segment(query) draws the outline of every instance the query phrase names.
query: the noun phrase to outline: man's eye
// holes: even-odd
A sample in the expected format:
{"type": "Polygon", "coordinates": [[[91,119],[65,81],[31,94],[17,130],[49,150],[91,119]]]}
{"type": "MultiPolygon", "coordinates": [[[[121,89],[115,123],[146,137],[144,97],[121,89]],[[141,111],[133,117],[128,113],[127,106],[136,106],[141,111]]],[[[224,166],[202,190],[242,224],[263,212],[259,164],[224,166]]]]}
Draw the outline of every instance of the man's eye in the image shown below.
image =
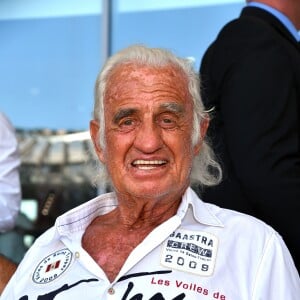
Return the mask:
{"type": "Polygon", "coordinates": [[[128,131],[132,129],[136,126],[137,122],[136,120],[131,118],[126,118],[128,119],[124,119],[120,121],[119,126],[120,130],[124,131],[128,131]]]}
{"type": "Polygon", "coordinates": [[[170,119],[164,118],[162,121],[167,124],[173,123],[172,122],[172,120],[170,119]]]}
{"type": "Polygon", "coordinates": [[[176,118],[174,118],[167,116],[161,116],[161,118],[159,118],[158,122],[161,127],[167,129],[171,129],[176,127],[177,125],[176,118]]]}
{"type": "Polygon", "coordinates": [[[122,125],[129,126],[133,124],[133,120],[129,119],[124,121],[120,124],[122,125]]]}

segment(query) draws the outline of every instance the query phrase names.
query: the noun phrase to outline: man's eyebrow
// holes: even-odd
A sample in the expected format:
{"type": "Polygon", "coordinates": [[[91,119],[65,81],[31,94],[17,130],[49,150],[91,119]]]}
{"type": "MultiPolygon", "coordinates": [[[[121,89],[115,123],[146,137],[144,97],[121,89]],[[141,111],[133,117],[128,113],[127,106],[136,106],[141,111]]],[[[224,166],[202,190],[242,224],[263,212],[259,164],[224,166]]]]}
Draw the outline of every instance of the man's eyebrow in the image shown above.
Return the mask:
{"type": "Polygon", "coordinates": [[[185,110],[183,105],[175,102],[166,102],[168,103],[163,103],[160,105],[160,109],[166,110],[172,112],[179,114],[185,113],[184,112],[185,110]]]}
{"type": "Polygon", "coordinates": [[[116,113],[113,118],[113,122],[117,124],[120,120],[133,114],[137,112],[137,109],[133,108],[124,108],[126,109],[121,109],[118,111],[116,113]]]}

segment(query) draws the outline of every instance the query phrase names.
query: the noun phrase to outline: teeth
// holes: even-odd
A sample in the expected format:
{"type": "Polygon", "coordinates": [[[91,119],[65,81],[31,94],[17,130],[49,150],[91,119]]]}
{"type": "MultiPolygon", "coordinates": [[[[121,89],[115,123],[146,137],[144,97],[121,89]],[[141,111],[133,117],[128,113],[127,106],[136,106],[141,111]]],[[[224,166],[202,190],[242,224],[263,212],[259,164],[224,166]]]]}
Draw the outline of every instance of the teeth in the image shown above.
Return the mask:
{"type": "Polygon", "coordinates": [[[151,166],[148,165],[161,165],[161,164],[165,164],[166,162],[165,160],[137,160],[133,162],[133,165],[145,166],[146,168],[151,168],[151,166]],[[146,164],[147,166],[145,166],[146,164]]]}
{"type": "Polygon", "coordinates": [[[139,164],[138,169],[145,170],[150,170],[155,168],[155,166],[144,166],[146,165],[142,166],[140,165],[139,164]]]}
{"type": "Polygon", "coordinates": [[[164,160],[135,160],[132,164],[142,170],[150,170],[156,168],[156,166],[159,166],[164,164],[167,162],[164,160]]]}

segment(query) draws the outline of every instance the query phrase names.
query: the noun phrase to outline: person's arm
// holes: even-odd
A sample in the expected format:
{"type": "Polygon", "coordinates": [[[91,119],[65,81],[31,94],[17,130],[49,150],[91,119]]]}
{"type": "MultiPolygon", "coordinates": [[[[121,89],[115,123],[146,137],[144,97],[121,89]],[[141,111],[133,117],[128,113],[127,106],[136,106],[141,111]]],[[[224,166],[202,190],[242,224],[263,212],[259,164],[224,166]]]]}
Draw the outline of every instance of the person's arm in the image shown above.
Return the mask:
{"type": "Polygon", "coordinates": [[[0,232],[4,232],[12,228],[13,228],[19,210],[21,197],[21,193],[19,173],[20,160],[18,150],[18,145],[14,129],[10,123],[3,114],[0,113],[0,232]]]}
{"type": "Polygon", "coordinates": [[[17,265],[16,264],[0,254],[0,296],[6,285],[14,273],[17,267],[17,265]]]}

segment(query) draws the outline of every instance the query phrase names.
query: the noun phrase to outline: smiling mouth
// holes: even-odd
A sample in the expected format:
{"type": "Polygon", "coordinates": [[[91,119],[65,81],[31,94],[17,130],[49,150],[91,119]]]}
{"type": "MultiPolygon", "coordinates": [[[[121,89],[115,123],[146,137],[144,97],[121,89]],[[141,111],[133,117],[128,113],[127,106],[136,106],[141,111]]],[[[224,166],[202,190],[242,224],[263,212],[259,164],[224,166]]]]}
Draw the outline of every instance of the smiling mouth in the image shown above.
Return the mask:
{"type": "Polygon", "coordinates": [[[133,166],[138,168],[142,170],[149,170],[154,169],[161,166],[165,165],[168,162],[165,160],[135,160],[132,164],[133,166]]]}

